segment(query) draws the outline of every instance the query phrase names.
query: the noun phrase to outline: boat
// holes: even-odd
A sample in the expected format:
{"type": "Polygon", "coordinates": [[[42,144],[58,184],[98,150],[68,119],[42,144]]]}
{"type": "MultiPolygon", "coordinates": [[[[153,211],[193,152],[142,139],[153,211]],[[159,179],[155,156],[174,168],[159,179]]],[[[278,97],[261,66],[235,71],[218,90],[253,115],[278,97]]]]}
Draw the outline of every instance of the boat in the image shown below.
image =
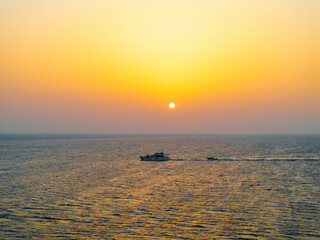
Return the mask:
{"type": "Polygon", "coordinates": [[[207,157],[207,160],[211,160],[209,161],[215,160],[219,160],[219,158],[213,157],[207,157]]]}
{"type": "Polygon", "coordinates": [[[140,156],[141,161],[166,161],[171,160],[167,154],[164,154],[164,152],[155,152],[154,154],[148,155],[140,156]]]}

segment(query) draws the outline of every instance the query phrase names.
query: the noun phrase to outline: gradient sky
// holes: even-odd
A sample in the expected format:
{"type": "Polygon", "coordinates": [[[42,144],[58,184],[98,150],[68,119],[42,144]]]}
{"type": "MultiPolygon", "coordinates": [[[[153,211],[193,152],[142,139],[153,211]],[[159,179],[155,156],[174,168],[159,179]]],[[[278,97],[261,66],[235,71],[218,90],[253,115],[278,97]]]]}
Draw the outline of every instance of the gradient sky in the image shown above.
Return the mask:
{"type": "Polygon", "coordinates": [[[0,133],[206,133],[276,133],[283,134],[320,133],[320,0],[314,0],[170,0],[108,0],[67,0],[0,0],[0,133]],[[169,102],[174,102],[177,107],[171,111],[168,107],[169,102]]]}

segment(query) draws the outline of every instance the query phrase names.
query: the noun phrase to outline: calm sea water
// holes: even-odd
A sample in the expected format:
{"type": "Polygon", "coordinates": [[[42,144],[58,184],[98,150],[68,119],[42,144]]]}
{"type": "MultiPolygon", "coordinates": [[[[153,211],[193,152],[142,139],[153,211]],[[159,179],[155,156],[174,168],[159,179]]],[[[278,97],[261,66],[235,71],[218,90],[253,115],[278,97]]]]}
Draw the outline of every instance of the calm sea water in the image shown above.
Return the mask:
{"type": "Polygon", "coordinates": [[[0,239],[208,239],[320,239],[320,136],[139,136],[49,135],[0,135],[0,239]],[[203,159],[209,156],[215,156],[225,159],[220,161],[194,161],[140,162],[138,156],[152,153],[162,149],[174,159],[203,159]]]}

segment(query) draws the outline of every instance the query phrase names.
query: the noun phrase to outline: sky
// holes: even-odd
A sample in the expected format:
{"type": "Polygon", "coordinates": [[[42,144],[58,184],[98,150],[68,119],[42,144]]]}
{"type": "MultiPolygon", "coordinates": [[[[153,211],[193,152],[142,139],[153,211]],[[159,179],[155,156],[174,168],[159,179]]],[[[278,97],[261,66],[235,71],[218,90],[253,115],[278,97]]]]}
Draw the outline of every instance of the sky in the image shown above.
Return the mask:
{"type": "Polygon", "coordinates": [[[29,133],[174,134],[320,134],[320,0],[314,0],[160,0],[67,0],[0,0],[0,133],[29,133]],[[173,110],[167,106],[172,102],[176,104],[173,110]]]}

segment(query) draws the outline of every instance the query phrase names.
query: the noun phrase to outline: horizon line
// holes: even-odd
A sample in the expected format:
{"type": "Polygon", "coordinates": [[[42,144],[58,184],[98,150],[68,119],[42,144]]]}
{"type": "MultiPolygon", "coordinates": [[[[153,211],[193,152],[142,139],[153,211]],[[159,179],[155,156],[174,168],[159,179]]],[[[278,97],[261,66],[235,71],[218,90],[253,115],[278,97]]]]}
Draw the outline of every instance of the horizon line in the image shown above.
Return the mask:
{"type": "Polygon", "coordinates": [[[192,135],[196,136],[203,135],[201,136],[220,135],[320,135],[320,133],[49,133],[51,132],[45,133],[35,133],[29,132],[31,133],[0,133],[0,135],[96,135],[105,136],[109,135],[114,136],[155,136],[175,136],[179,135],[184,136],[192,135]]]}

